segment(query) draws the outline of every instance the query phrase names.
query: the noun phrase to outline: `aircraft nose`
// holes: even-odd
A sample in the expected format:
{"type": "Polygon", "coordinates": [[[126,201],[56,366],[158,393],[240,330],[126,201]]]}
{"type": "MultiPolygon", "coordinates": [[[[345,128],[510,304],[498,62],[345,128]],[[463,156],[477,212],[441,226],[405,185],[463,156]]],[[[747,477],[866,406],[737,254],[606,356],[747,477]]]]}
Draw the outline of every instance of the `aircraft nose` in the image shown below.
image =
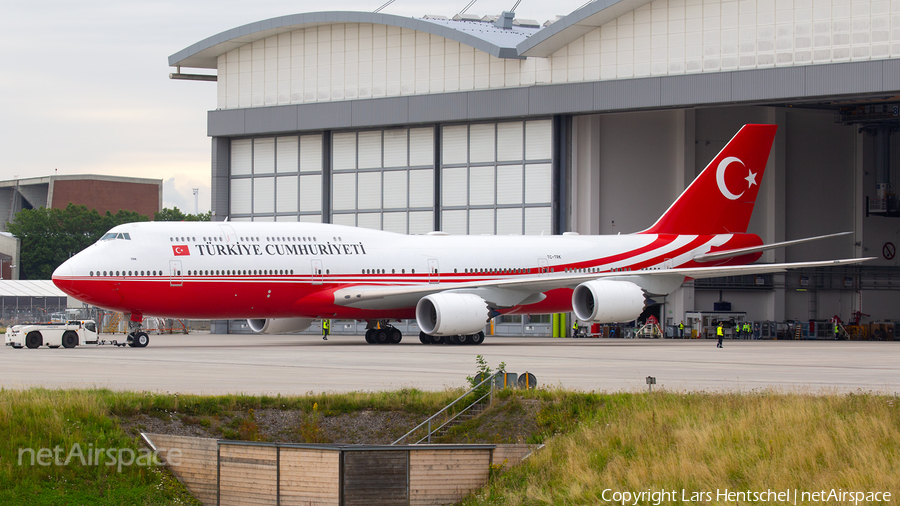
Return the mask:
{"type": "Polygon", "coordinates": [[[52,281],[59,289],[67,292],[71,290],[73,282],[71,277],[74,275],[74,271],[69,261],[66,261],[54,270],[51,277],[52,281]]]}

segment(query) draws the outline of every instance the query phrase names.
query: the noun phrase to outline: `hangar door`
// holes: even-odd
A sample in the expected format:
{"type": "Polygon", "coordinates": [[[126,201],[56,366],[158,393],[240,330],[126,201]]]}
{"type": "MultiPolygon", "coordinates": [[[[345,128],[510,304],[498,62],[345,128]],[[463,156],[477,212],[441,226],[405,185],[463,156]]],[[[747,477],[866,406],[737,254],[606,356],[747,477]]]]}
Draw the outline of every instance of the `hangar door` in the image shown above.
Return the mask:
{"type": "Polygon", "coordinates": [[[333,133],[332,141],[332,223],[384,230],[405,234],[423,234],[433,230],[434,180],[434,127],[400,128],[333,133]]]}
{"type": "Polygon", "coordinates": [[[453,234],[539,235],[551,233],[551,197],[552,177],[551,164],[552,124],[550,119],[540,120],[442,126],[441,185],[441,223],[443,231],[453,234]]]}
{"type": "Polygon", "coordinates": [[[322,134],[267,137],[249,139],[236,139],[231,141],[230,201],[230,221],[296,221],[321,222],[322,210],[322,134]]]}

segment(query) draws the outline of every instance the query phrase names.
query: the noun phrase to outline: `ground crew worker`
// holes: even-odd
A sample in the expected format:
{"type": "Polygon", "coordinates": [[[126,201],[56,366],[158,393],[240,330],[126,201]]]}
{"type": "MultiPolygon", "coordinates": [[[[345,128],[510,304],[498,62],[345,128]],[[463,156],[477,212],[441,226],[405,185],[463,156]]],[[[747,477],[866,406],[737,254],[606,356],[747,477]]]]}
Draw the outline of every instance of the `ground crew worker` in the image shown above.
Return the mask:
{"type": "Polygon", "coordinates": [[[579,337],[578,333],[579,331],[579,327],[578,322],[576,319],[573,325],[573,337],[579,337]]]}
{"type": "Polygon", "coordinates": [[[330,331],[330,320],[328,319],[324,319],[322,323],[323,340],[327,340],[327,336],[329,335],[330,331]]]}
{"type": "Polygon", "coordinates": [[[679,336],[682,340],[684,337],[684,326],[683,319],[678,326],[679,330],[679,336]]]}
{"type": "Polygon", "coordinates": [[[724,333],[723,322],[719,322],[717,329],[717,333],[718,339],[717,348],[723,348],[723,343],[724,333]]]}
{"type": "Polygon", "coordinates": [[[840,328],[838,323],[836,321],[834,324],[834,332],[835,338],[839,338],[840,336],[840,328]]]}
{"type": "Polygon", "coordinates": [[[751,326],[748,322],[744,322],[742,330],[743,330],[743,338],[745,339],[749,339],[750,337],[751,326]]]}

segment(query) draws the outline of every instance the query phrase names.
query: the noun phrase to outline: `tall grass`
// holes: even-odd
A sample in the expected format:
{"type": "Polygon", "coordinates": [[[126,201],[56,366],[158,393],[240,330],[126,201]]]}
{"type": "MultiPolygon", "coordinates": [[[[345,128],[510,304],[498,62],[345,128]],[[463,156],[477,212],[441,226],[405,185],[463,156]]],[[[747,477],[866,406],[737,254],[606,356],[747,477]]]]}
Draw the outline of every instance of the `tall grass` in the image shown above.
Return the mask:
{"type": "Polygon", "coordinates": [[[518,467],[492,481],[485,489],[466,501],[465,505],[603,504],[603,489],[638,491],[659,490],[714,491],[721,489],[758,491],[794,489],[812,491],[835,489],[900,493],[900,397],[861,394],[816,396],[791,393],[714,394],[710,393],[679,394],[660,392],[649,394],[581,394],[558,392],[538,417],[547,446],[518,467]]]}
{"type": "Polygon", "coordinates": [[[62,460],[77,443],[85,453],[90,448],[127,448],[136,452],[144,448],[140,442],[120,429],[114,418],[145,414],[221,415],[264,409],[296,409],[311,413],[317,404],[317,412],[328,416],[365,410],[404,411],[424,415],[437,411],[463,391],[425,392],[407,388],[393,392],[324,394],[297,397],[233,395],[207,396],[97,390],[51,390],[37,388],[25,390],[0,390],[0,504],[198,504],[166,469],[151,467],[126,466],[119,472],[115,466],[82,465],[76,458],[68,465],[32,466],[28,454],[24,454],[23,465],[19,465],[19,449],[62,448],[62,460]]]}
{"type": "Polygon", "coordinates": [[[361,392],[309,394],[305,396],[255,396],[236,394],[209,396],[99,390],[94,391],[109,407],[111,413],[120,416],[128,416],[140,413],[165,412],[175,412],[194,416],[205,415],[219,415],[227,412],[267,409],[285,409],[309,411],[317,404],[317,410],[328,416],[365,410],[394,411],[404,411],[417,414],[429,415],[438,410],[462,393],[462,389],[428,392],[412,389],[403,389],[389,392],[361,392]]]}
{"type": "Polygon", "coordinates": [[[132,504],[198,504],[166,470],[152,467],[125,466],[119,471],[116,466],[98,465],[83,465],[75,458],[67,465],[34,466],[26,452],[20,466],[19,449],[61,448],[61,460],[65,460],[67,454],[77,443],[84,453],[91,448],[131,449],[136,452],[142,448],[135,439],[124,434],[110,417],[106,403],[95,392],[33,389],[29,390],[0,390],[0,504],[98,504],[109,505],[132,504]]]}

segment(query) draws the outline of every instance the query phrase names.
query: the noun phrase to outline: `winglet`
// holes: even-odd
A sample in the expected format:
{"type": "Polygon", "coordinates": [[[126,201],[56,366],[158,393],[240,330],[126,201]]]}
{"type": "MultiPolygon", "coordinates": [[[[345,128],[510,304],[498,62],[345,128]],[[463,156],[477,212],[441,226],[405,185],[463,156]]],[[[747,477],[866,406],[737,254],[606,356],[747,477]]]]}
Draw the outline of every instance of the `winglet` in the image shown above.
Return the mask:
{"type": "Polygon", "coordinates": [[[655,224],[641,233],[664,234],[713,234],[746,233],[762,178],[778,125],[764,125],[748,124],[741,129],[659,219],[655,224]]]}

